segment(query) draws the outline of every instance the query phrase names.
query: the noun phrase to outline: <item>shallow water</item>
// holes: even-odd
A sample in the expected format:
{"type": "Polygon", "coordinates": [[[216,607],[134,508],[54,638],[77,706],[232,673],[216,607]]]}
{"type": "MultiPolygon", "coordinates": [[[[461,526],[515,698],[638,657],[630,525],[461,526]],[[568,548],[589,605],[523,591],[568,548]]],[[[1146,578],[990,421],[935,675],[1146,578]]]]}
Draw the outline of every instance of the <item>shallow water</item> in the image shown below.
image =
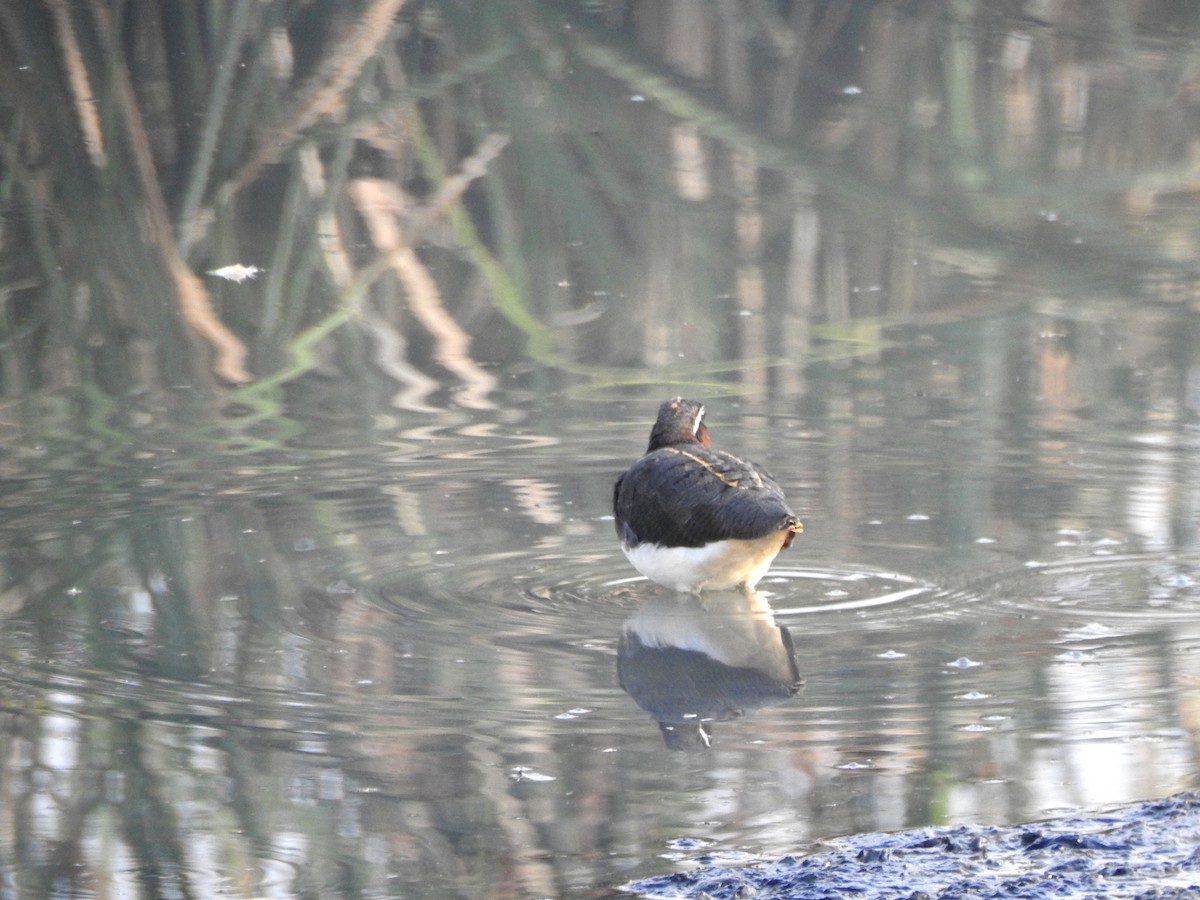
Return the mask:
{"type": "MultiPolygon", "coordinates": [[[[1130,427],[1101,403],[1086,428],[1045,427],[1046,409],[963,389],[951,414],[932,420],[879,395],[895,390],[918,398],[910,354],[897,350],[854,374],[825,373],[850,407],[875,406],[876,417],[714,396],[708,413],[716,445],[761,458],[787,488],[807,527],[750,598],[731,591],[698,599],[670,594],[635,575],[617,549],[608,506],[613,476],[641,451],[655,402],[556,395],[494,414],[451,411],[423,423],[322,421],[320,447],[237,453],[216,445],[154,445],[163,467],[185,453],[197,470],[137,478],[84,452],[43,476],[41,460],[8,483],[5,556],[30,593],[10,597],[0,672],[15,828],[57,835],[72,804],[88,797],[108,813],[83,813],[80,849],[91,865],[118,831],[136,854],[170,854],[155,841],[177,842],[187,875],[226,889],[244,879],[289,890],[339,891],[349,863],[380,889],[419,892],[434,871],[447,892],[556,895],[674,870],[694,857],[731,861],[783,854],[828,836],[935,823],[1013,823],[1181,790],[1194,779],[1200,561],[1187,528],[1190,495],[1175,486],[1196,452],[1194,428],[1176,420],[1130,427]],[[683,661],[662,659],[662,646],[692,650],[683,661]],[[984,423],[983,404],[1003,411],[984,423]]],[[[22,868],[60,878],[54,859],[24,858],[22,868]]],[[[112,856],[113,883],[141,877],[112,856]]]]}

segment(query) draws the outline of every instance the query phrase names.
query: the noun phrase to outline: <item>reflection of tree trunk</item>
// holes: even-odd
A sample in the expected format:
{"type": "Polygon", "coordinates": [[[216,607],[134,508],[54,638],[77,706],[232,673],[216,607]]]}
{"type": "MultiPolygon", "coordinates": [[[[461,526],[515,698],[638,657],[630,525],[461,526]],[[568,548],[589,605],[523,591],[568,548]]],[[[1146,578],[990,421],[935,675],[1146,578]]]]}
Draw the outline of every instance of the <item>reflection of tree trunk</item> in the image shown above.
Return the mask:
{"type": "MultiPolygon", "coordinates": [[[[175,287],[176,299],[182,319],[210,345],[214,353],[212,371],[225,381],[236,384],[250,380],[251,376],[245,367],[247,347],[215,314],[207,289],[179,254],[168,209],[128,68],[119,60],[113,60],[113,66],[121,109],[150,222],[151,240],[158,251],[175,287]]],[[[95,7],[98,29],[110,42],[115,41],[112,22],[104,9],[95,7]]]]}
{"type": "Polygon", "coordinates": [[[755,361],[753,365],[744,368],[740,374],[742,383],[753,388],[755,394],[761,394],[765,390],[767,373],[763,361],[768,357],[765,312],[765,289],[761,262],[763,224],[759,198],[757,158],[753,151],[742,150],[734,152],[732,161],[733,179],[737,196],[736,231],[737,251],[737,269],[736,288],[739,341],[738,357],[755,361]]]}
{"type": "Polygon", "coordinates": [[[825,318],[827,322],[834,323],[844,322],[850,319],[849,263],[845,232],[846,224],[842,215],[830,215],[828,219],[824,236],[824,250],[821,261],[822,281],[822,290],[825,300],[825,318]]]}
{"type": "Polygon", "coordinates": [[[707,4],[696,3],[692,0],[667,0],[661,23],[663,48],[667,63],[685,75],[697,79],[709,79],[712,74],[712,52],[714,41],[714,23],[711,11],[707,4]]]}
{"type": "Polygon", "coordinates": [[[642,343],[640,358],[635,362],[652,367],[667,366],[672,360],[672,350],[678,347],[678,330],[686,326],[673,315],[675,304],[672,289],[680,283],[677,268],[679,252],[675,239],[675,213],[664,204],[655,204],[648,212],[649,226],[646,233],[646,240],[650,252],[646,254],[647,276],[643,287],[644,301],[640,306],[643,318],[640,324],[642,343]]]}
{"type": "Polygon", "coordinates": [[[747,114],[753,103],[753,97],[750,55],[743,29],[739,26],[745,14],[742,3],[738,0],[718,0],[717,10],[718,34],[717,48],[719,71],[719,81],[724,99],[735,114],[741,116],[747,114]]]}
{"type": "Polygon", "coordinates": [[[778,136],[790,134],[794,126],[797,102],[801,92],[801,77],[805,61],[808,57],[808,36],[815,5],[803,3],[792,4],[790,23],[791,50],[785,54],[772,82],[768,115],[769,127],[772,134],[778,136]]]}
{"type": "Polygon", "coordinates": [[[811,344],[811,318],[816,307],[817,291],[818,254],[820,239],[820,220],[814,205],[816,191],[811,183],[798,175],[792,178],[793,208],[790,245],[786,262],[784,307],[781,317],[781,339],[780,352],[790,363],[782,367],[778,375],[778,387],[783,395],[800,395],[804,389],[804,368],[811,344]]]}

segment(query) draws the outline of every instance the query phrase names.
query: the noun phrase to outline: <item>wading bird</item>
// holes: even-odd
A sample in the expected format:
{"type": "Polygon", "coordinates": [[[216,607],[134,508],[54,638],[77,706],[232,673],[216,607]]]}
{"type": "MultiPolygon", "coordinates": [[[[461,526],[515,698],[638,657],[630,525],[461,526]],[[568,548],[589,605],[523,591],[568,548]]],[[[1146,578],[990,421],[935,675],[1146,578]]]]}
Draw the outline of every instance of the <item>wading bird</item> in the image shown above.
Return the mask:
{"type": "Polygon", "coordinates": [[[615,526],[625,555],[639,572],[661,585],[682,592],[738,587],[752,589],[763,576],[778,553],[789,545],[804,526],[788,505],[777,482],[759,465],[710,448],[703,404],[677,397],[661,404],[646,453],[619,478],[614,487],[615,526]]]}

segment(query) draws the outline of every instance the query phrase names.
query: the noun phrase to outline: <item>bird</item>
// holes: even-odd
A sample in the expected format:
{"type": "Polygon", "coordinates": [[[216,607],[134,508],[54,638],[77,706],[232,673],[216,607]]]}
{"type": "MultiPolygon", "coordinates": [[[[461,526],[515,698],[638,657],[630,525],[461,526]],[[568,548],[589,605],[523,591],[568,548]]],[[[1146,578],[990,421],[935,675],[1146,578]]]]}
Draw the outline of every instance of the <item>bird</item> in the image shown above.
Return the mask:
{"type": "Polygon", "coordinates": [[[702,590],[753,589],[780,551],[788,547],[804,526],[788,504],[777,481],[759,465],[711,448],[704,404],[677,396],[661,404],[645,454],[617,479],[613,493],[614,520],[622,550],[635,569],[654,582],[678,592],[697,593],[702,590]]]}

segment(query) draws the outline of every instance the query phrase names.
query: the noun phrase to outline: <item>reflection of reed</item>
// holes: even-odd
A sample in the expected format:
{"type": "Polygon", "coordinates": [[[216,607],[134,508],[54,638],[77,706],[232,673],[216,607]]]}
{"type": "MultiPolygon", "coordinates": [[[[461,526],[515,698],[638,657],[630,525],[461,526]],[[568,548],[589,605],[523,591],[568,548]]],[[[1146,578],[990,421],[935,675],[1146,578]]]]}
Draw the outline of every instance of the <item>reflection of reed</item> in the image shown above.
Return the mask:
{"type": "Polygon", "coordinates": [[[66,72],[86,150],[95,168],[104,168],[107,164],[107,156],[98,111],[98,99],[91,87],[89,78],[67,5],[65,0],[46,0],[53,17],[55,33],[59,43],[64,67],[66,72]]]}

